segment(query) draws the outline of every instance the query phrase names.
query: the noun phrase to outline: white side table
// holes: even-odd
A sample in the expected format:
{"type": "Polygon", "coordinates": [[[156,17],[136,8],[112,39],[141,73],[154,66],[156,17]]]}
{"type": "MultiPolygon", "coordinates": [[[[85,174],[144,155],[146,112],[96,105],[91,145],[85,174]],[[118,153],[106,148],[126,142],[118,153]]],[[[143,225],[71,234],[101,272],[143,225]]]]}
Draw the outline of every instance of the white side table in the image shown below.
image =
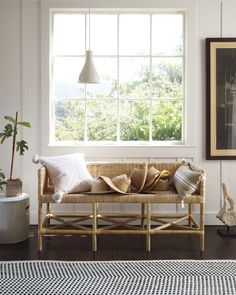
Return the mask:
{"type": "Polygon", "coordinates": [[[17,243],[27,239],[29,232],[29,196],[24,193],[18,196],[12,197],[5,197],[5,195],[0,193],[0,244],[17,243]]]}

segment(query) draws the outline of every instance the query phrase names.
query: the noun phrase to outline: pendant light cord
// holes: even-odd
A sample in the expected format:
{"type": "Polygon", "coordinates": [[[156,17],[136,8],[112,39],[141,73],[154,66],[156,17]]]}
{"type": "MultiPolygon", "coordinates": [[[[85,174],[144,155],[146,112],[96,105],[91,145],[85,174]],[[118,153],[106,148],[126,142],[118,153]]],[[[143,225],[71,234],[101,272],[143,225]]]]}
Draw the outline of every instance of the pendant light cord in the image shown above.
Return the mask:
{"type": "Polygon", "coordinates": [[[90,49],[90,27],[91,25],[90,20],[90,16],[91,4],[91,0],[89,0],[89,51],[90,49]]]}

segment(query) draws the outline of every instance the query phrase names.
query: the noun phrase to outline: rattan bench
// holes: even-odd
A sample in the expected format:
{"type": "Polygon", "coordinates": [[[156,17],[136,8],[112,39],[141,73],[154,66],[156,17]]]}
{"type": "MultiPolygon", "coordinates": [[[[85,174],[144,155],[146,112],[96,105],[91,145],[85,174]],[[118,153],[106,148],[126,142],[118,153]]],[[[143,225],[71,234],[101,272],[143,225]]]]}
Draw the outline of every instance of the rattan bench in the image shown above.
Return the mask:
{"type": "MultiPolygon", "coordinates": [[[[41,167],[38,172],[38,250],[42,252],[42,239],[44,235],[50,235],[57,234],[67,235],[80,234],[92,236],[92,247],[93,251],[97,251],[97,235],[110,234],[141,234],[146,236],[146,250],[151,251],[151,235],[162,234],[191,234],[200,236],[200,250],[204,252],[204,215],[205,193],[205,180],[203,177],[197,191],[194,195],[184,198],[184,202],[188,208],[187,212],[170,214],[154,214],[151,209],[151,204],[178,204],[183,201],[172,187],[167,191],[160,191],[155,194],[142,194],[122,195],[117,193],[109,194],[90,195],[86,194],[67,194],[63,196],[61,204],[91,204],[91,211],[87,213],[75,212],[54,212],[53,207],[54,202],[52,198],[53,188],[51,187],[49,178],[45,167],[41,167]],[[102,213],[99,209],[100,204],[112,204],[122,203],[131,203],[140,204],[140,209],[138,213],[102,213]],[[193,216],[192,204],[198,204],[200,208],[199,224],[193,216]],[[43,212],[43,205],[46,205],[46,213],[43,212]],[[52,220],[57,221],[57,223],[51,222],[52,220]]],[[[132,172],[133,168],[140,168],[144,164],[138,163],[91,163],[86,166],[93,177],[101,175],[111,177],[124,173],[128,175],[132,172]]],[[[171,172],[171,176],[170,183],[175,172],[182,163],[149,163],[149,167],[153,166],[159,170],[167,170],[171,172]]]]}

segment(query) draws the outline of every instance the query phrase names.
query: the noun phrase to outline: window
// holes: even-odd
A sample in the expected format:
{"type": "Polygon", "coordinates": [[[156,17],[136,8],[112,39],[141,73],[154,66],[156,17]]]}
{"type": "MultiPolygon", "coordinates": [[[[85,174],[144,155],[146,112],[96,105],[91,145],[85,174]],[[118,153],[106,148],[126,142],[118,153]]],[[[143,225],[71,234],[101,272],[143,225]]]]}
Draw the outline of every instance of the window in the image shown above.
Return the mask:
{"type": "Polygon", "coordinates": [[[160,142],[183,142],[184,84],[184,13],[128,13],[102,12],[91,14],[91,47],[93,51],[96,68],[102,81],[100,84],[77,84],[78,77],[84,63],[85,51],[88,46],[88,15],[84,13],[52,13],[51,67],[51,139],[55,142],[145,142],[153,143],[160,142]]]}

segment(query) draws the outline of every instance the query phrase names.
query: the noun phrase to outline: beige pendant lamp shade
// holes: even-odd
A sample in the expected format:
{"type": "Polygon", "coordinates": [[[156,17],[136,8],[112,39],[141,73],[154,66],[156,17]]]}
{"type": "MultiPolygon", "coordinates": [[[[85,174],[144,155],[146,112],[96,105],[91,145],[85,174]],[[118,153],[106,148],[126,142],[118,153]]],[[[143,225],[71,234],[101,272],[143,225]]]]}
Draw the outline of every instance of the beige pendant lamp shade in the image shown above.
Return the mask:
{"type": "Polygon", "coordinates": [[[99,83],[99,77],[96,70],[93,60],[93,55],[91,50],[87,50],[86,53],[86,57],[84,66],[79,76],[79,83],[99,83]]]}
{"type": "Polygon", "coordinates": [[[93,60],[93,55],[91,50],[90,49],[90,9],[91,5],[90,4],[90,0],[89,1],[89,11],[88,16],[89,34],[89,39],[88,37],[89,45],[89,50],[86,51],[85,63],[83,68],[79,76],[79,78],[78,82],[81,83],[99,83],[99,77],[96,70],[93,60]]]}

